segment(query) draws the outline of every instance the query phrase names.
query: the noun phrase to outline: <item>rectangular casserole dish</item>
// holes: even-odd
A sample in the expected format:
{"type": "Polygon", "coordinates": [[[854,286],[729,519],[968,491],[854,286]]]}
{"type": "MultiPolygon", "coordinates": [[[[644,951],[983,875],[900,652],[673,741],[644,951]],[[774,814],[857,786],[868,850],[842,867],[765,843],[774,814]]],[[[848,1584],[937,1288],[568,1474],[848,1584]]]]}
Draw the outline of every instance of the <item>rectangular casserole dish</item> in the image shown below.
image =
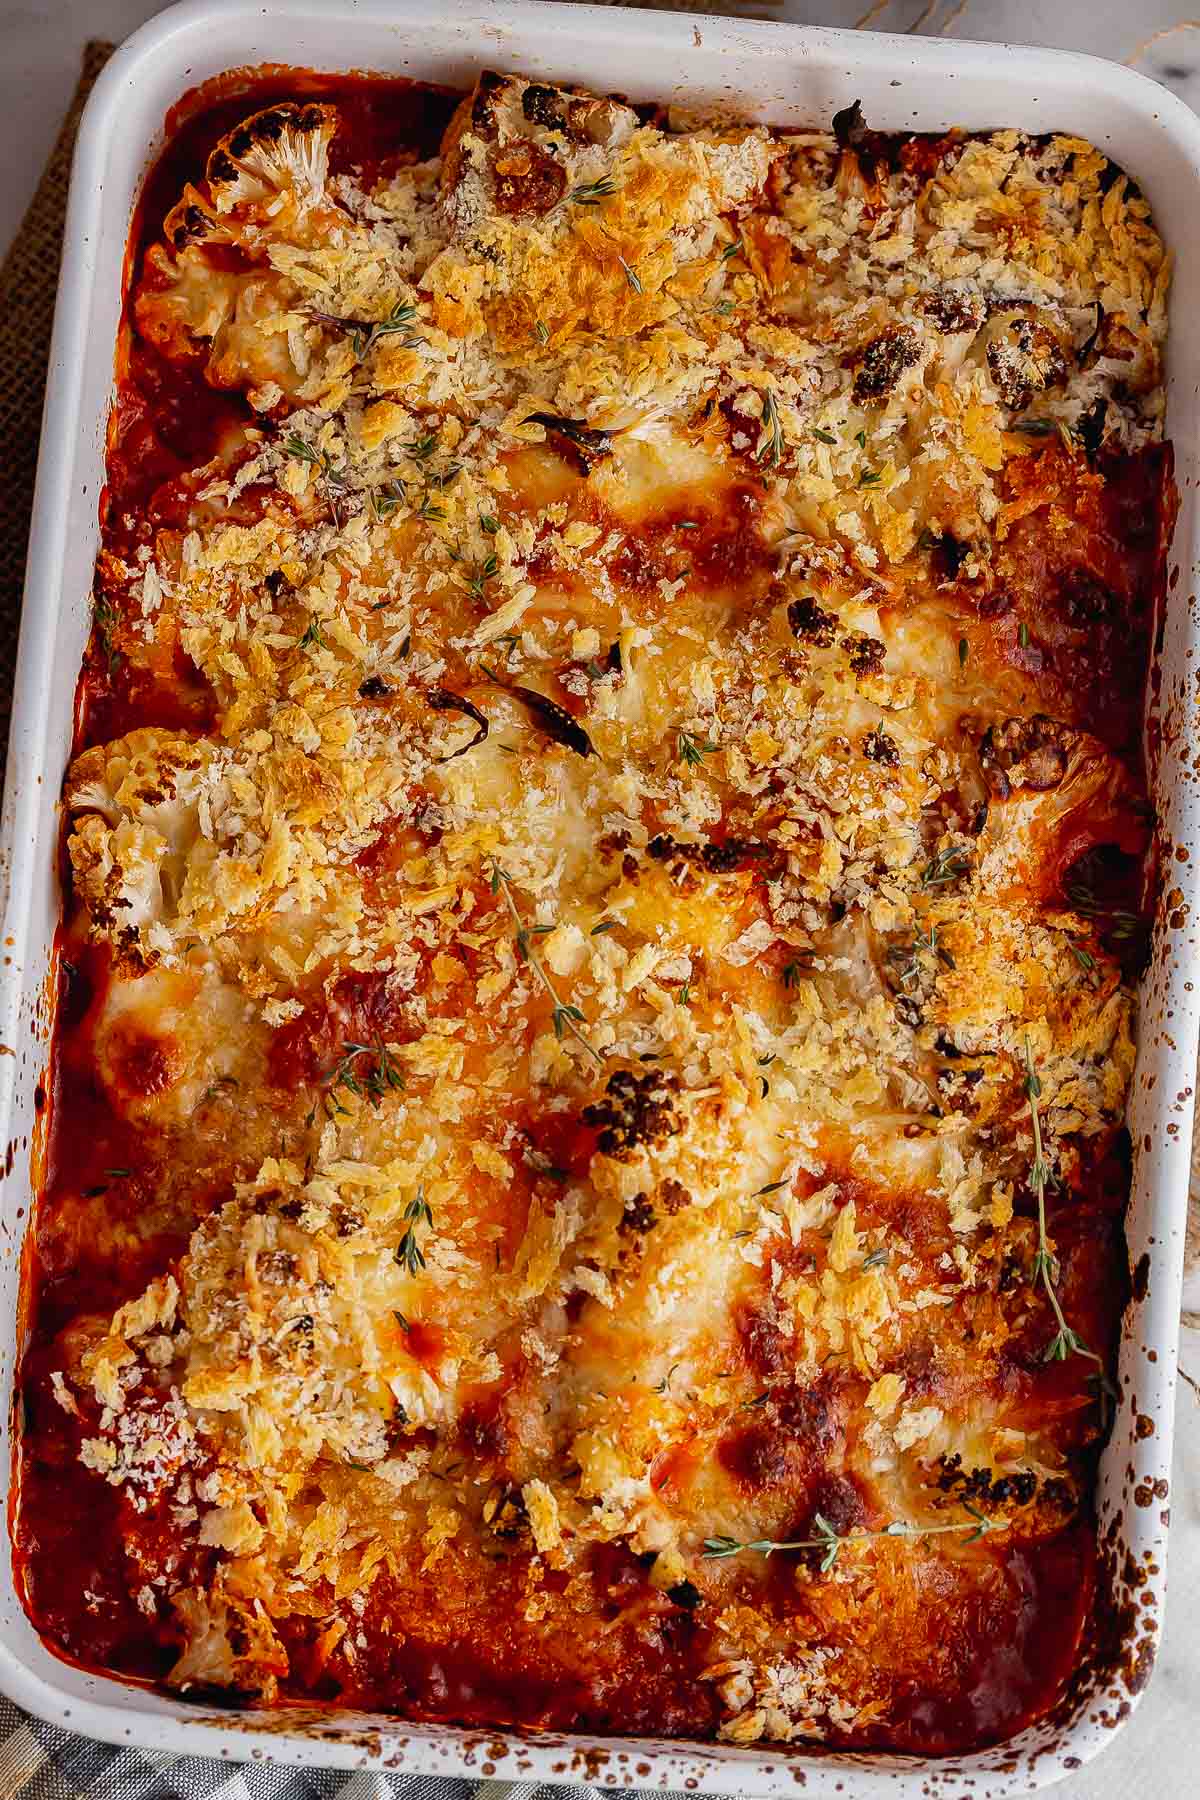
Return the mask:
{"type": "MultiPolygon", "coordinates": [[[[44,1155],[40,1126],[57,895],[58,793],[71,735],[75,674],[85,638],[105,428],[129,217],[166,109],[193,85],[228,68],[273,61],[330,71],[356,67],[465,87],[482,62],[643,98],[689,100],[780,124],[821,122],[857,97],[880,129],[1010,126],[1089,136],[1142,183],[1178,262],[1174,292],[1168,430],[1176,445],[1183,504],[1151,726],[1164,867],[1164,912],[1143,994],[1140,1058],[1131,1111],[1136,1167],[1128,1233],[1135,1299],[1126,1317],[1121,1358],[1121,1406],[1099,1479],[1100,1532],[1122,1622],[1120,1646],[1100,1667],[1083,1669],[1056,1717],[993,1751],[939,1762],[938,1773],[974,1777],[979,1793],[1018,1793],[1057,1777],[1097,1750],[1127,1714],[1152,1665],[1161,1603],[1174,1372],[1196,1019],[1187,966],[1196,808],[1188,759],[1188,665],[1196,633],[1190,567],[1195,529],[1191,444],[1198,391],[1182,381],[1196,329],[1184,308],[1199,275],[1186,236],[1186,208],[1200,173],[1200,123],[1152,84],[1106,64],[1069,56],[583,8],[473,6],[430,25],[410,4],[355,7],[350,14],[288,3],[252,9],[235,4],[182,6],[159,18],[120,51],[100,83],[80,136],[52,361],[4,824],[8,966],[0,1075],[0,1105],[10,1108],[5,1315],[16,1320],[21,1235],[44,1155]],[[668,62],[682,73],[672,85],[656,73],[668,62]]],[[[101,1738],[238,1758],[266,1753],[302,1764],[571,1779],[769,1794],[804,1780],[815,1792],[844,1789],[848,1767],[863,1794],[928,1777],[928,1765],[897,1757],[803,1756],[776,1750],[456,1731],[295,1709],[233,1717],[71,1669],[44,1649],[22,1614],[6,1553],[0,1600],[0,1685],[34,1712],[101,1738]]],[[[3,1344],[7,1380],[19,1345],[3,1344]]]]}

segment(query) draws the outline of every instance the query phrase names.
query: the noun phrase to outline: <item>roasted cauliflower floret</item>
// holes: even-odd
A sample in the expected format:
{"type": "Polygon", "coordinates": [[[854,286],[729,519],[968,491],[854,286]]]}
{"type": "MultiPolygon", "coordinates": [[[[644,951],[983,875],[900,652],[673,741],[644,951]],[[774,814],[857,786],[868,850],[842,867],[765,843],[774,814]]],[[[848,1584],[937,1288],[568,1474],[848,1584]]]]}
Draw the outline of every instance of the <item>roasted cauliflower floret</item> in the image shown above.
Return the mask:
{"type": "Polygon", "coordinates": [[[313,359],[287,325],[302,294],[289,275],[270,264],[273,248],[304,249],[321,240],[340,211],[326,194],[327,150],[338,120],[334,107],[283,103],[255,115],[225,137],[210,156],[201,186],[189,185],[164,222],[165,240],[150,248],[134,310],[139,329],[165,355],[178,361],[192,358],[206,344],[212,347],[205,372],[212,385],[293,396],[301,393],[313,359]],[[215,263],[211,252],[234,246],[256,266],[234,269],[215,263]]]}
{"type": "Polygon", "coordinates": [[[222,139],[209,157],[203,187],[188,186],[164,222],[165,235],[177,251],[203,241],[238,243],[249,250],[263,239],[291,239],[305,224],[305,215],[325,197],[329,144],[337,125],[336,109],[318,104],[283,103],[253,115],[222,139]]]}
{"type": "Polygon", "coordinates": [[[211,759],[211,746],[146,727],[108,745],[95,746],[82,754],[70,768],[64,794],[65,805],[75,820],[68,847],[77,890],[87,906],[97,935],[110,936],[116,945],[143,956],[168,946],[163,922],[169,912],[171,891],[178,893],[189,849],[196,836],[196,805],[188,797],[197,776],[211,759]]]}
{"type": "Polygon", "coordinates": [[[280,814],[264,820],[265,801],[248,772],[209,740],[192,740],[158,728],[144,728],[82,754],[69,771],[64,801],[75,822],[68,846],[78,892],[88,909],[95,934],[109,938],[137,967],[174,952],[176,938],[249,928],[269,910],[288,877],[287,829],[280,814]]]}

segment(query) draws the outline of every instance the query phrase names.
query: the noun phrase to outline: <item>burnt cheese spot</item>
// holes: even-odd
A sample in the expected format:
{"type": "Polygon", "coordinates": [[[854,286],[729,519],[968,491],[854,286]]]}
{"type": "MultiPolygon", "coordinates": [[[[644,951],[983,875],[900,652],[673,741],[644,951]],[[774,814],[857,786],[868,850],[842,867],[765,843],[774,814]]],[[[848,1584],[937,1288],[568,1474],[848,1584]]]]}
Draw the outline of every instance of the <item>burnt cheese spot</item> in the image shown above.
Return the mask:
{"type": "Polygon", "coordinates": [[[859,405],[879,404],[891,396],[902,374],[921,360],[921,344],[916,332],[906,327],[892,327],[868,343],[860,354],[855,372],[852,399],[859,405]]]}
{"type": "Polygon", "coordinates": [[[584,1107],[582,1114],[584,1123],[598,1130],[598,1148],[606,1154],[619,1157],[638,1148],[660,1144],[682,1128],[676,1111],[679,1088],[678,1077],[654,1069],[641,1073],[631,1070],[618,1070],[608,1077],[605,1099],[584,1107]]]}
{"type": "Polygon", "coordinates": [[[788,625],[797,639],[818,648],[830,648],[834,643],[837,624],[836,616],[823,608],[811,597],[805,596],[790,602],[787,611],[788,625]]]}

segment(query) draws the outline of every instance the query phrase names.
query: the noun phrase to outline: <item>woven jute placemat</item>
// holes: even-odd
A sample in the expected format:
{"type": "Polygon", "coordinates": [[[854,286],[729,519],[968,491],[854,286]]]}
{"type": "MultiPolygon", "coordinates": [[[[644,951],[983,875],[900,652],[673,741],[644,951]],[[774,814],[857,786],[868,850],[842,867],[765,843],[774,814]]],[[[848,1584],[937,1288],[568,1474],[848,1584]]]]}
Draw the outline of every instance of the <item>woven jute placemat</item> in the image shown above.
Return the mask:
{"type": "MultiPolygon", "coordinates": [[[[13,677],[46,370],[56,291],[72,151],[82,109],[96,77],[114,50],[111,44],[94,40],[86,46],[79,82],[46,168],[12,246],[0,267],[0,442],[6,446],[7,480],[0,484],[0,757],[7,743],[13,677]]],[[[1188,1267],[1200,1270],[1200,1133],[1194,1142],[1188,1232],[1188,1267]]]]}
{"type": "Polygon", "coordinates": [[[113,51],[114,45],[94,40],[86,46],[79,81],[50,158],[15,239],[0,268],[0,441],[5,447],[5,478],[0,484],[0,757],[6,755],[14,669],[46,372],[59,269],[71,159],[81,112],[96,78],[113,51]]]}

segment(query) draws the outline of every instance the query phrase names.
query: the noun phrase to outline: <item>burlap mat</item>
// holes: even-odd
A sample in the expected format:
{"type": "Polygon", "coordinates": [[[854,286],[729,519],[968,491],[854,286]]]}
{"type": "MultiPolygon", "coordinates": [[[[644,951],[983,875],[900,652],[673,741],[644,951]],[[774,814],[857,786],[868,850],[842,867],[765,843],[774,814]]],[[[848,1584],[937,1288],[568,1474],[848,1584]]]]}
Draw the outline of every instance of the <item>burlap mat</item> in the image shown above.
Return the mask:
{"type": "MultiPolygon", "coordinates": [[[[0,268],[0,442],[6,447],[7,481],[0,483],[0,757],[5,752],[45,377],[58,274],[71,156],[82,106],[114,46],[94,40],[86,46],[79,83],[45,171],[12,246],[0,268]]],[[[1200,1272],[1200,1136],[1194,1140],[1188,1231],[1188,1266],[1200,1272]]]]}
{"type": "Polygon", "coordinates": [[[93,40],[86,47],[79,83],[48,163],[14,241],[0,268],[0,442],[5,446],[5,479],[0,482],[0,758],[6,754],[30,512],[36,467],[46,370],[55,300],[72,151],[83,105],[99,72],[114,50],[111,44],[93,40]]]}

